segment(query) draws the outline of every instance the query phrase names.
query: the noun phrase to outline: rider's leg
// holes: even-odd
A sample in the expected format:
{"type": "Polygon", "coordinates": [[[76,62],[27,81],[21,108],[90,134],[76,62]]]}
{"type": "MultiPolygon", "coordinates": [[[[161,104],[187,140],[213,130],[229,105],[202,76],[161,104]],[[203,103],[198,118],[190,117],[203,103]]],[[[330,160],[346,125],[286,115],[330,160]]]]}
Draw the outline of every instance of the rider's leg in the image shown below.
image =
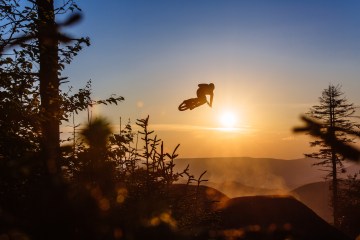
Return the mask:
{"type": "Polygon", "coordinates": [[[191,110],[195,108],[196,107],[195,102],[191,102],[193,103],[191,104],[189,109],[191,110]]]}
{"type": "Polygon", "coordinates": [[[200,106],[206,103],[207,102],[206,97],[205,95],[203,96],[198,97],[196,102],[194,102],[194,104],[190,107],[191,111],[192,109],[200,106]]]}

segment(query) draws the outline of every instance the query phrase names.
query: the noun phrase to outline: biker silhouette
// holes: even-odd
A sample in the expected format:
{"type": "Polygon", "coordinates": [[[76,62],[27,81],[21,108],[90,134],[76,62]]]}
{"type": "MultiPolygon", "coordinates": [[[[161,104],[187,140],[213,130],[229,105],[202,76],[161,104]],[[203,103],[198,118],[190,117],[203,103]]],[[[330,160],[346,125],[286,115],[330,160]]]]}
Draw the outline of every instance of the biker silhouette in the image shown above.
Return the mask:
{"type": "Polygon", "coordinates": [[[196,94],[197,94],[197,98],[193,98],[185,100],[180,104],[178,108],[180,111],[184,111],[188,109],[192,110],[193,109],[202,105],[206,103],[211,107],[212,107],[213,97],[214,96],[213,92],[215,88],[214,84],[212,83],[208,84],[198,84],[198,88],[196,94]],[[210,101],[209,103],[205,95],[209,95],[210,97],[210,101]]]}

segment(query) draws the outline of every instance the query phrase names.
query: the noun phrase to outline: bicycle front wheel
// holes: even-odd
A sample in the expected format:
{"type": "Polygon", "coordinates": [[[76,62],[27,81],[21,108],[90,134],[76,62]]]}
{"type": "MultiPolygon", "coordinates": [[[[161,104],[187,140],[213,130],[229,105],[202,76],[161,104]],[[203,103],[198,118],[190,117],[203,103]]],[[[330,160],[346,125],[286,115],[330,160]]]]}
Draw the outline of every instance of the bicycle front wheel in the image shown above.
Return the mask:
{"type": "Polygon", "coordinates": [[[188,106],[186,101],[184,101],[179,105],[178,110],[180,111],[184,111],[190,108],[188,107],[190,106],[188,106]]]}

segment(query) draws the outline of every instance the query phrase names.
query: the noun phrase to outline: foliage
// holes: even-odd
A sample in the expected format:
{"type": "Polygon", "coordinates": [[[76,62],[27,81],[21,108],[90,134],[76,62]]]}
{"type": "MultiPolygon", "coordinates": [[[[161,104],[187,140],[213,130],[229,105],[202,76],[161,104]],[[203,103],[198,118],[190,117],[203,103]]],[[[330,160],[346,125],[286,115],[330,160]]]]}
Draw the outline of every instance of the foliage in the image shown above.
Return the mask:
{"type": "MultiPolygon", "coordinates": [[[[33,1],[26,2],[15,0],[1,0],[0,15],[1,22],[0,31],[0,43],[2,51],[0,57],[0,108],[2,113],[0,117],[0,156],[6,161],[5,166],[18,166],[18,162],[32,157],[40,151],[42,137],[48,133],[41,127],[47,120],[40,110],[44,108],[41,92],[39,71],[40,67],[39,34],[38,24],[39,20],[37,2],[33,1]]],[[[66,64],[70,64],[72,60],[84,46],[90,44],[89,38],[75,38],[68,36],[60,31],[62,27],[66,27],[77,22],[81,18],[80,9],[73,0],[69,0],[53,10],[55,15],[71,15],[62,23],[55,23],[58,33],[56,37],[61,44],[58,48],[58,63],[54,68],[59,76],[58,83],[64,83],[66,78],[60,75],[66,64]]],[[[66,93],[58,89],[59,98],[59,107],[56,111],[56,121],[58,126],[62,121],[68,121],[71,114],[85,110],[96,104],[116,104],[124,99],[119,96],[114,95],[104,100],[91,100],[91,82],[89,81],[84,88],[73,94],[71,87],[66,93]]],[[[56,36],[48,36],[49,39],[56,36]]]]}
{"type": "MultiPolygon", "coordinates": [[[[38,48],[39,34],[38,29],[39,20],[38,1],[30,1],[26,2],[19,0],[1,0],[0,15],[0,19],[2,23],[0,27],[0,33],[1,41],[0,50],[3,51],[9,52],[12,47],[20,46],[21,52],[17,48],[13,49],[13,53],[7,53],[7,55],[12,56],[17,54],[28,62],[39,63],[39,56],[40,52],[38,48]]],[[[88,37],[75,38],[66,34],[61,32],[61,28],[70,26],[78,22],[81,18],[80,14],[81,10],[74,0],[66,0],[58,7],[53,9],[54,15],[59,16],[67,14],[71,14],[64,22],[60,23],[55,22],[56,36],[52,35],[48,35],[47,38],[52,39],[56,39],[63,44],[59,47],[59,71],[63,70],[66,64],[70,64],[74,56],[76,56],[82,49],[84,45],[90,46],[90,41],[88,37]]]]}
{"type": "MultiPolygon", "coordinates": [[[[346,132],[354,131],[358,124],[350,120],[351,117],[354,117],[355,111],[354,105],[347,102],[347,99],[342,97],[341,87],[331,85],[322,92],[322,97],[319,97],[320,105],[316,105],[311,108],[307,115],[308,116],[316,120],[320,120],[322,123],[322,127],[327,129],[329,135],[332,135],[338,139],[338,141],[348,144],[354,142],[354,139],[349,137],[346,132]],[[343,129],[343,131],[339,131],[339,129],[343,129]]],[[[332,146],[327,144],[324,140],[315,140],[310,143],[310,146],[315,147],[319,147],[319,151],[309,154],[304,154],[308,157],[322,160],[315,164],[330,168],[328,176],[331,177],[335,177],[333,169],[334,167],[338,171],[344,171],[342,162],[344,158],[334,150],[332,146]]]]}
{"type": "MultiPolygon", "coordinates": [[[[152,227],[156,227],[160,224],[165,224],[173,230],[179,229],[183,230],[194,225],[195,219],[199,224],[199,219],[204,219],[204,214],[196,213],[197,209],[194,211],[189,211],[190,208],[194,208],[197,203],[199,196],[194,196],[192,191],[185,192],[180,196],[174,192],[173,184],[183,178],[187,178],[187,185],[190,189],[190,184],[196,180],[193,176],[189,174],[189,166],[181,172],[176,172],[174,161],[177,156],[176,151],[180,145],[178,145],[171,154],[164,152],[164,143],[156,136],[151,136],[155,133],[149,130],[149,116],[144,119],[139,119],[136,123],[141,129],[136,135],[143,141],[142,150],[132,146],[135,134],[132,130],[130,123],[126,124],[125,128],[118,134],[112,134],[107,145],[107,151],[104,155],[103,148],[103,143],[97,141],[96,144],[90,144],[88,149],[79,155],[79,160],[83,161],[85,167],[81,170],[74,174],[77,183],[84,181],[84,176],[91,176],[102,175],[96,177],[97,186],[101,189],[104,195],[113,196],[109,206],[116,211],[120,211],[119,215],[124,215],[128,216],[133,215],[134,209],[138,209],[135,214],[131,223],[126,223],[127,229],[131,229],[135,226],[152,227]],[[93,156],[98,156],[101,161],[96,161],[93,156]],[[109,167],[101,171],[106,165],[109,167]],[[193,214],[199,215],[196,219],[193,214]],[[89,159],[84,161],[82,158],[89,159]],[[90,169],[96,169],[94,172],[90,169]],[[111,176],[111,179],[105,180],[111,176]],[[163,219],[160,217],[163,213],[163,219]],[[91,154],[89,157],[87,153],[91,154]]],[[[89,124],[83,133],[87,133],[92,130],[98,134],[99,129],[103,129],[104,134],[108,132],[107,125],[105,121],[99,119],[94,121],[97,128],[94,128],[94,123],[89,124]]],[[[197,188],[203,181],[201,175],[197,182],[197,188]]],[[[83,134],[87,138],[90,134],[83,134]]],[[[85,180],[87,183],[90,179],[85,180]]],[[[88,142],[92,141],[88,138],[88,142]]]]}
{"type": "Polygon", "coordinates": [[[8,57],[0,59],[1,74],[0,77],[0,109],[2,114],[0,116],[0,155],[9,159],[16,160],[25,156],[31,152],[36,152],[39,148],[39,143],[38,139],[40,132],[40,127],[38,114],[40,105],[38,87],[35,82],[37,81],[31,76],[30,71],[32,67],[30,63],[25,61],[20,64],[11,58],[8,57]]]}

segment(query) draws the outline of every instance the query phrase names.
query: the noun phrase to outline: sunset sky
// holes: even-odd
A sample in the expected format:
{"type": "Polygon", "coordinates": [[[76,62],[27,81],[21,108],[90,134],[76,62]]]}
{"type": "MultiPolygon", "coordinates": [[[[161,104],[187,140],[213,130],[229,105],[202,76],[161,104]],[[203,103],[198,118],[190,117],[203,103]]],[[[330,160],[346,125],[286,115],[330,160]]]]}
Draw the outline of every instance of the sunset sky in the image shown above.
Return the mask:
{"type": "MultiPolygon", "coordinates": [[[[96,108],[93,112],[109,118],[117,131],[120,116],[125,123],[129,117],[133,124],[136,119],[150,115],[150,126],[165,143],[166,148],[170,151],[179,143],[179,157],[210,157],[233,156],[267,157],[288,159],[303,158],[303,153],[312,152],[308,145],[308,137],[291,133],[293,127],[302,125],[299,116],[317,103],[323,89],[330,84],[341,84],[348,101],[360,105],[360,1],[354,0],[340,1],[322,0],[273,1],[243,0],[141,0],[79,0],[78,4],[83,10],[84,18],[82,22],[68,31],[75,36],[89,36],[93,45],[85,48],[63,74],[69,76],[72,85],[76,88],[82,87],[90,78],[93,82],[94,98],[105,98],[113,93],[123,96],[126,100],[117,106],[96,108]],[[182,101],[196,96],[197,83],[215,83],[213,108],[204,105],[191,111],[180,112],[177,108],[182,101]],[[227,112],[234,115],[235,121],[233,128],[227,129],[221,119],[227,112]]],[[[86,117],[79,117],[78,122],[85,122],[86,117]]]]}

